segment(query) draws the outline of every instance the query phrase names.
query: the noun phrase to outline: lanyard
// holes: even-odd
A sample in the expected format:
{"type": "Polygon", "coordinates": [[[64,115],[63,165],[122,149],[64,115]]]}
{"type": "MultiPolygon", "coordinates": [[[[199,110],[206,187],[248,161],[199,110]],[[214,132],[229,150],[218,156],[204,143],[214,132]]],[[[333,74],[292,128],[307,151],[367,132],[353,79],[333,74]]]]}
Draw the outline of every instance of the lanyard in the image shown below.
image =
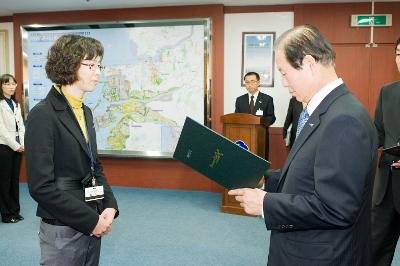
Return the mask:
{"type": "MultiPolygon", "coordinates": [[[[93,154],[91,146],[91,142],[90,137],[88,130],[88,127],[86,119],[85,118],[86,131],[86,133],[88,140],[87,142],[85,141],[89,153],[90,163],[90,168],[92,179],[92,185],[95,186],[95,182],[94,167],[95,163],[93,154]]],[[[74,112],[72,107],[67,99],[64,94],[61,87],[59,87],[62,95],[67,103],[67,104],[72,112],[76,122],[77,122],[78,126],[83,137],[85,139],[85,137],[77,119],[74,112]]],[[[82,107],[83,108],[84,116],[85,117],[85,109],[82,107]]]]}

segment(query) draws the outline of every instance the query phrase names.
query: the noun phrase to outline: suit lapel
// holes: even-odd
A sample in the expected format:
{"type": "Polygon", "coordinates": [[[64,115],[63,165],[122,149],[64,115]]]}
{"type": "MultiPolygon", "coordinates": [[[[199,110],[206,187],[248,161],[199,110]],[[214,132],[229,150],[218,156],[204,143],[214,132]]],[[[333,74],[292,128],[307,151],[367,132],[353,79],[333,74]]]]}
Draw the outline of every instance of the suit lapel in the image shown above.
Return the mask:
{"type": "Polygon", "coordinates": [[[86,141],[83,136],[81,130],[77,124],[77,123],[73,117],[71,117],[70,110],[66,109],[65,111],[61,112],[60,112],[58,116],[60,120],[64,125],[77,140],[79,143],[81,147],[86,153],[88,156],[89,154],[87,146],[86,141]]]}
{"type": "Polygon", "coordinates": [[[282,177],[286,176],[286,174],[290,165],[294,158],[297,153],[303,145],[304,143],[312,134],[318,127],[320,123],[320,116],[316,114],[315,115],[315,110],[314,112],[309,119],[302,129],[301,133],[296,139],[285,162],[284,169],[283,167],[282,172],[280,180],[277,187],[278,187],[283,183],[285,178],[282,177]]]}
{"type": "Polygon", "coordinates": [[[70,109],[69,109],[65,99],[57,91],[53,87],[49,93],[49,97],[50,101],[53,105],[57,116],[61,122],[67,129],[71,134],[79,143],[81,147],[86,153],[89,157],[89,154],[85,138],[84,137],[74,115],[70,109]]]}
{"type": "Polygon", "coordinates": [[[14,115],[14,113],[16,109],[16,106],[13,101],[14,111],[13,113],[13,111],[5,100],[2,100],[1,103],[3,105],[3,109],[7,112],[8,112],[12,115],[14,115]]]}
{"type": "Polygon", "coordinates": [[[244,101],[243,102],[243,112],[250,113],[250,107],[249,102],[250,100],[249,95],[247,92],[246,97],[243,97],[244,101]],[[245,111],[246,110],[248,111],[245,111]]]}
{"type": "Polygon", "coordinates": [[[327,95],[314,111],[304,126],[300,134],[296,139],[285,162],[285,164],[282,170],[280,179],[277,186],[277,191],[279,191],[285,180],[288,169],[296,155],[300,150],[306,141],[320,125],[321,117],[327,110],[332,103],[340,96],[348,92],[348,91],[344,84],[342,84],[327,95]]]}
{"type": "Polygon", "coordinates": [[[259,92],[256,100],[255,101],[254,114],[255,114],[262,104],[263,100],[262,94],[263,93],[259,92]]]}

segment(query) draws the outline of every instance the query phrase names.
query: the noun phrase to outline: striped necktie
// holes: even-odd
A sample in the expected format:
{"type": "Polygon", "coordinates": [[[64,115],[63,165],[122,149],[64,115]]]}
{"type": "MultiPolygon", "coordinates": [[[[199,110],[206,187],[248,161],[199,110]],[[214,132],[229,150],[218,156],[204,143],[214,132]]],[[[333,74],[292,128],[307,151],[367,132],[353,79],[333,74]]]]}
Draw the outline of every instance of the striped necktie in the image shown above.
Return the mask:
{"type": "Polygon", "coordinates": [[[306,106],[302,111],[299,117],[298,126],[297,124],[296,138],[297,138],[304,126],[308,119],[309,119],[309,115],[307,111],[307,110],[306,106]]]}
{"type": "Polygon", "coordinates": [[[255,105],[254,104],[254,97],[252,94],[251,99],[249,106],[249,110],[251,114],[253,114],[255,105]]]}

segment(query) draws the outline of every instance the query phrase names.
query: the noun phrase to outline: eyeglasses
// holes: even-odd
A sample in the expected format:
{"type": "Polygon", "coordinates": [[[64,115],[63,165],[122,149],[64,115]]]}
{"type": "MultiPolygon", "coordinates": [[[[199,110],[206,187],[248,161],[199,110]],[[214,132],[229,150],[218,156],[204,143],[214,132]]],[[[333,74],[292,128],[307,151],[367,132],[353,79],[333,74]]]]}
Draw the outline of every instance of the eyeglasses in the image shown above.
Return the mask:
{"type": "Polygon", "coordinates": [[[258,82],[258,80],[253,80],[249,81],[245,81],[245,84],[254,84],[258,82]]]}
{"type": "Polygon", "coordinates": [[[4,85],[9,86],[17,86],[17,83],[10,83],[6,82],[8,83],[4,83],[4,85]]]}
{"type": "Polygon", "coordinates": [[[89,64],[85,63],[81,63],[81,65],[83,65],[88,66],[90,70],[94,70],[95,66],[96,67],[101,71],[104,71],[105,70],[105,66],[100,64],[95,64],[91,63],[89,64]]]}

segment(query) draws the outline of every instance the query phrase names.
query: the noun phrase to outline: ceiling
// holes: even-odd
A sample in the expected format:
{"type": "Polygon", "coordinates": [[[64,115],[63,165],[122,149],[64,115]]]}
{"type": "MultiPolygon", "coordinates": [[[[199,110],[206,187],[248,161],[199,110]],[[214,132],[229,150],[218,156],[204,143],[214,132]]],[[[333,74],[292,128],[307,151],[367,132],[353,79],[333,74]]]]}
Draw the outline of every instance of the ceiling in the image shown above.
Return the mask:
{"type": "MultiPolygon", "coordinates": [[[[212,4],[222,4],[226,6],[239,6],[262,5],[279,5],[290,4],[313,3],[329,3],[334,2],[338,3],[351,2],[370,2],[367,0],[317,0],[0,0],[0,16],[10,16],[16,13],[39,12],[54,11],[77,10],[105,9],[118,8],[146,7],[165,6],[195,5],[212,4]]],[[[374,2],[396,2],[396,0],[380,0],[374,2]]]]}

